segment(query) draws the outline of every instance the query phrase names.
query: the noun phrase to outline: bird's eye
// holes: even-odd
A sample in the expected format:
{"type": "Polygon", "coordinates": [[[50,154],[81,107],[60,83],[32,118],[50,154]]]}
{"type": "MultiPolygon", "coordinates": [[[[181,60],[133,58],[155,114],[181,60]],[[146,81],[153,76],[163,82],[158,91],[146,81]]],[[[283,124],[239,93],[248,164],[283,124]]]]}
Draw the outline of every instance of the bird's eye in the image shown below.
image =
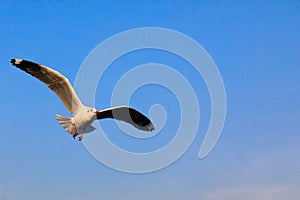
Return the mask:
{"type": "Polygon", "coordinates": [[[86,111],[89,112],[89,110],[86,111]]]}

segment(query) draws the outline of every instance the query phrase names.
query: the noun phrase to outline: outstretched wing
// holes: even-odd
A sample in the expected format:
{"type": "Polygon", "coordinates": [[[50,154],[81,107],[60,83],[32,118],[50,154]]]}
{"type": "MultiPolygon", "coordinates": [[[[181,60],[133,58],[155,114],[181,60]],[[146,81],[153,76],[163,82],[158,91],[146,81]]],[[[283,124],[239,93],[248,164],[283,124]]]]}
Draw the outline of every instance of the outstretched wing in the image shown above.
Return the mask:
{"type": "Polygon", "coordinates": [[[73,88],[68,79],[58,72],[52,69],[42,65],[32,62],[26,60],[18,59],[11,59],[11,63],[18,68],[33,76],[44,83],[54,92],[55,92],[63,103],[67,110],[72,114],[77,112],[82,106],[82,104],[75,92],[73,88]]]}
{"type": "Polygon", "coordinates": [[[98,120],[106,118],[111,118],[122,121],[126,122],[132,125],[138,129],[145,131],[153,131],[154,129],[154,127],[151,121],[144,115],[138,111],[132,108],[125,106],[120,106],[118,107],[109,108],[107,109],[98,111],[97,118],[98,120]]]}

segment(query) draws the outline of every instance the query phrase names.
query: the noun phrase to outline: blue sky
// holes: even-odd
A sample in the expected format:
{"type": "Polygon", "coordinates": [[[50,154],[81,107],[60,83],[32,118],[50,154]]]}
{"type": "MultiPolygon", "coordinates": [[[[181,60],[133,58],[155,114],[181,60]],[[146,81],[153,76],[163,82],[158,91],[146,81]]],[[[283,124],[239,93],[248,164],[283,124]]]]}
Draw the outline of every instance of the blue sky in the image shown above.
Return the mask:
{"type": "MultiPolygon", "coordinates": [[[[267,1],[246,2],[228,1],[205,2],[199,1],[145,1],[57,2],[3,1],[0,6],[0,42],[1,46],[0,63],[1,118],[0,123],[1,136],[0,145],[1,156],[0,173],[0,199],[73,199],[181,199],[185,198],[210,200],[225,199],[273,199],[299,199],[300,169],[300,137],[299,133],[300,123],[299,101],[300,97],[299,77],[300,71],[300,4],[296,1],[279,2],[267,1]],[[187,152],[176,162],[163,170],[146,174],[127,174],[110,169],[93,158],[81,143],[73,140],[59,125],[55,119],[55,114],[68,115],[60,100],[42,84],[23,72],[11,66],[9,62],[11,58],[22,58],[32,60],[54,68],[68,77],[72,83],[83,60],[96,45],[115,34],[130,29],[150,26],[168,28],[184,33],[198,42],[204,47],[216,63],[223,78],[227,95],[227,113],[226,122],[221,137],[213,151],[203,160],[197,159],[198,151],[208,126],[210,107],[209,95],[201,78],[193,73],[189,65],[176,57],[162,52],[150,51],[135,52],[117,60],[112,66],[97,89],[96,100],[96,107],[102,109],[109,105],[112,80],[117,80],[123,72],[143,63],[156,62],[170,65],[188,77],[200,100],[201,112],[201,122],[197,137],[187,152]],[[117,66],[124,66],[121,71],[117,66]]],[[[113,122],[108,120],[100,122],[104,129],[111,129],[110,139],[121,146],[130,150],[141,151],[151,150],[166,143],[173,136],[168,133],[177,128],[179,111],[177,103],[172,94],[160,87],[150,87],[135,93],[130,104],[146,113],[153,102],[164,104],[170,116],[166,124],[162,140],[155,140],[142,146],[138,141],[130,141],[115,128],[113,122]]]]}

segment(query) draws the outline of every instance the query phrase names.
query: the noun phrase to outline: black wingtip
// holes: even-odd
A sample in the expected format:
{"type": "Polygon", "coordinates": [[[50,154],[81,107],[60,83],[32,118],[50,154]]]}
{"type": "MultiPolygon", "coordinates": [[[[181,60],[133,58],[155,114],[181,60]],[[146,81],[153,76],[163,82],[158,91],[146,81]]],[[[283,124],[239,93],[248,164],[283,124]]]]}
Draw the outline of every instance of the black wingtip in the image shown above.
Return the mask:
{"type": "Polygon", "coordinates": [[[148,124],[147,126],[143,127],[143,130],[146,131],[150,131],[151,132],[155,130],[155,129],[152,123],[148,124]]]}
{"type": "Polygon", "coordinates": [[[11,59],[10,63],[15,66],[16,66],[22,62],[24,60],[20,59],[11,59]]]}
{"type": "Polygon", "coordinates": [[[10,63],[14,65],[16,60],[15,59],[11,59],[10,63]]]}

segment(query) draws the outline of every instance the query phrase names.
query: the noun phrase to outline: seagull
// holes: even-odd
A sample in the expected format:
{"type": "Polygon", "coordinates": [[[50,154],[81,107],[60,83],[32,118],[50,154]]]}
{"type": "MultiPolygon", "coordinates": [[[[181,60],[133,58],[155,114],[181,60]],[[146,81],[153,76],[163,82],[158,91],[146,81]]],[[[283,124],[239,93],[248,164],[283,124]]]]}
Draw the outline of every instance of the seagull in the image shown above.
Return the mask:
{"type": "Polygon", "coordinates": [[[118,120],[123,121],[132,125],[136,128],[143,131],[153,131],[154,127],[151,121],[144,115],[140,112],[133,108],[125,106],[121,106],[109,108],[102,110],[98,110],[94,108],[83,105],[74,90],[74,89],[68,79],[60,73],[48,67],[29,61],[21,59],[11,59],[11,64],[16,67],[22,70],[36,78],[45,84],[46,84],[49,89],[56,93],[70,114],[73,114],[73,117],[67,117],[56,114],[56,119],[59,123],[66,131],[72,135],[74,139],[78,136],[78,140],[81,141],[84,134],[94,131],[96,129],[91,124],[96,120],[102,120],[100,119],[110,118],[118,120]]]}

